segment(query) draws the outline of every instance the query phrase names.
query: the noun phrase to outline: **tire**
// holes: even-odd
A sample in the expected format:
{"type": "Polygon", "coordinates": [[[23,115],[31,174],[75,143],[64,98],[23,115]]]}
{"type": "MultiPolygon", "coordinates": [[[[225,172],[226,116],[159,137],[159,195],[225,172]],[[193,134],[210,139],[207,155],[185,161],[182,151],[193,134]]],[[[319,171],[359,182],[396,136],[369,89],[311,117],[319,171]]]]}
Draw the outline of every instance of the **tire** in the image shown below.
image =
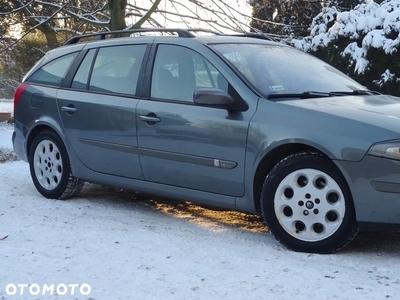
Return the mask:
{"type": "Polygon", "coordinates": [[[30,173],[35,186],[39,193],[45,197],[51,199],[67,199],[76,195],[81,189],[84,182],[72,175],[68,154],[64,145],[61,139],[54,131],[48,130],[39,133],[34,139],[30,148],[29,157],[30,173]]]}
{"type": "Polygon", "coordinates": [[[277,164],[267,176],[263,185],[261,197],[261,209],[263,218],[266,225],[275,238],[284,246],[294,251],[314,253],[333,253],[346,245],[358,234],[358,228],[355,216],[355,211],[351,193],[347,184],[341,173],[333,162],[319,153],[303,152],[288,156],[277,164]]]}

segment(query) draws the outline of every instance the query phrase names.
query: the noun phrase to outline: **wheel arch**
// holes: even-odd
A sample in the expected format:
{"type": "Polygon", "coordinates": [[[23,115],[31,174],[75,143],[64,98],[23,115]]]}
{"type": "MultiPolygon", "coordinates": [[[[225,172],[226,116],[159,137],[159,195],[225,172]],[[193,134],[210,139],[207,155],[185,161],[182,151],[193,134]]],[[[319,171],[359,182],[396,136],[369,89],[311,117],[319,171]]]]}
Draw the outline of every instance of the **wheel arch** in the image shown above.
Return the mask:
{"type": "Polygon", "coordinates": [[[56,122],[51,122],[43,120],[36,122],[32,128],[30,130],[27,136],[26,149],[25,147],[26,156],[29,160],[29,155],[31,146],[33,141],[38,134],[46,130],[50,130],[54,132],[60,137],[66,148],[69,153],[69,148],[67,142],[66,144],[65,136],[63,135],[60,127],[54,124],[56,122]]]}
{"type": "Polygon", "coordinates": [[[327,151],[320,149],[320,147],[316,147],[307,143],[301,142],[294,142],[290,143],[281,143],[272,148],[266,150],[263,157],[259,161],[253,179],[253,195],[254,207],[259,214],[261,210],[260,200],[262,187],[266,177],[274,167],[277,163],[286,157],[293,154],[302,152],[307,151],[319,153],[326,157],[330,159],[332,158],[332,154],[327,151]]]}

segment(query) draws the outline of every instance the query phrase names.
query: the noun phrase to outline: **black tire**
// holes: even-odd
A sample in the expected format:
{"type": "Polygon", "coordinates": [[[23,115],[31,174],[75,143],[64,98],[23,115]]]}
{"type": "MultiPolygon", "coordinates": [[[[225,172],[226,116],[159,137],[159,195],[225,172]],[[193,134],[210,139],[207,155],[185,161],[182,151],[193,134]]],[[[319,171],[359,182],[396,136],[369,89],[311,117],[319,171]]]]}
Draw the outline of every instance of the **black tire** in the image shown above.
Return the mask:
{"type": "Polygon", "coordinates": [[[60,137],[53,130],[46,130],[39,133],[34,139],[29,151],[29,159],[30,171],[33,182],[40,194],[49,199],[67,199],[76,195],[81,189],[84,182],[72,175],[70,163],[67,151],[60,137]]]}
{"type": "Polygon", "coordinates": [[[333,253],[346,245],[358,234],[358,229],[352,196],[346,181],[340,171],[333,162],[321,154],[312,152],[303,152],[288,156],[277,164],[267,176],[263,185],[261,197],[261,209],[263,218],[266,225],[275,238],[284,246],[294,251],[314,253],[333,253]]]}

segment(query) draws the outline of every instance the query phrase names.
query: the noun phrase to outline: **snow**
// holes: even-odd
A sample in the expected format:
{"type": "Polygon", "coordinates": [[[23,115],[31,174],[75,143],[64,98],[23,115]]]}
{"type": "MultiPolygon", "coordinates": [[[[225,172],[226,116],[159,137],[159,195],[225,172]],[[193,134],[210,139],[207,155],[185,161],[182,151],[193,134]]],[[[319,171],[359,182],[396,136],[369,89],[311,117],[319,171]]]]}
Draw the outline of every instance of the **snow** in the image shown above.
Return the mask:
{"type": "Polygon", "coordinates": [[[7,99],[1,99],[0,97],[0,113],[3,112],[13,112],[13,100],[7,99]]]}
{"type": "MultiPolygon", "coordinates": [[[[189,203],[144,196],[131,192],[87,183],[77,198],[66,201],[44,199],[36,190],[30,178],[28,164],[23,161],[0,163],[0,258],[0,300],[25,299],[241,299],[370,299],[400,299],[400,233],[379,233],[360,234],[348,247],[333,255],[317,255],[292,252],[281,247],[266,230],[259,217],[236,212],[211,211],[189,203]],[[5,293],[5,287],[11,283],[38,285],[89,284],[91,288],[90,296],[75,295],[70,297],[58,295],[32,296],[25,291],[24,295],[10,296],[5,293]]],[[[0,123],[0,148],[12,152],[10,141],[13,127],[5,123],[0,123]]]]}
{"type": "MultiPolygon", "coordinates": [[[[395,75],[396,74],[391,73],[389,69],[388,69],[381,75],[381,79],[379,80],[375,80],[373,81],[376,85],[381,86],[385,83],[394,79],[395,75]]],[[[399,81],[400,79],[396,78],[396,81],[399,81]]]]}
{"type": "Polygon", "coordinates": [[[10,152],[12,149],[12,144],[11,137],[13,130],[13,129],[12,125],[5,123],[7,122],[3,122],[1,123],[0,124],[0,151],[6,151],[10,152]]]}
{"type": "MultiPolygon", "coordinates": [[[[367,56],[367,51],[371,48],[381,49],[387,54],[394,54],[398,49],[400,41],[399,33],[400,31],[400,0],[388,0],[378,4],[371,0],[368,0],[349,11],[341,12],[333,7],[325,7],[320,14],[314,18],[311,28],[311,35],[301,40],[293,40],[293,45],[299,49],[304,51],[315,50],[319,47],[325,47],[339,37],[347,37],[354,41],[348,45],[341,54],[344,58],[347,54],[351,60],[355,62],[355,72],[362,75],[369,66],[369,62],[367,56]],[[362,39],[360,45],[356,44],[358,39],[362,39]]],[[[384,72],[381,77],[387,78],[384,72]]]]}

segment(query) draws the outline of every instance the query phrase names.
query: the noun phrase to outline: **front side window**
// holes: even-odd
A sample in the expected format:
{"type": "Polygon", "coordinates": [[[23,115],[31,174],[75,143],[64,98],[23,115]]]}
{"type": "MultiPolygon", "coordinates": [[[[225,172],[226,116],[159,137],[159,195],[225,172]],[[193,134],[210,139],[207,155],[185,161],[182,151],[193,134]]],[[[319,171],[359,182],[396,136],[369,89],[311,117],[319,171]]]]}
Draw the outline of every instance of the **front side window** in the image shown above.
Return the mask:
{"type": "Polygon", "coordinates": [[[147,45],[128,45],[124,46],[117,46],[100,48],[96,57],[89,83],[89,90],[109,93],[109,92],[135,95],[139,74],[145,51],[147,45]]]}
{"type": "Polygon", "coordinates": [[[362,90],[364,87],[328,64],[310,55],[289,47],[278,45],[252,44],[215,44],[210,46],[226,58],[232,66],[236,69],[265,97],[274,94],[299,94],[304,92],[315,91],[328,93],[335,91],[351,92],[355,90],[362,90]]]}
{"type": "Polygon", "coordinates": [[[151,88],[151,97],[171,100],[175,100],[193,102],[193,94],[196,89],[204,87],[211,88],[219,88],[226,92],[228,89],[228,82],[211,63],[198,53],[190,49],[184,47],[172,45],[160,45],[158,48],[153,69],[151,88]]]}
{"type": "Polygon", "coordinates": [[[55,86],[60,86],[68,70],[77,54],[78,53],[74,53],[67,55],[63,56],[52,61],[43,66],[34,73],[27,81],[37,83],[48,85],[55,86]]]}

